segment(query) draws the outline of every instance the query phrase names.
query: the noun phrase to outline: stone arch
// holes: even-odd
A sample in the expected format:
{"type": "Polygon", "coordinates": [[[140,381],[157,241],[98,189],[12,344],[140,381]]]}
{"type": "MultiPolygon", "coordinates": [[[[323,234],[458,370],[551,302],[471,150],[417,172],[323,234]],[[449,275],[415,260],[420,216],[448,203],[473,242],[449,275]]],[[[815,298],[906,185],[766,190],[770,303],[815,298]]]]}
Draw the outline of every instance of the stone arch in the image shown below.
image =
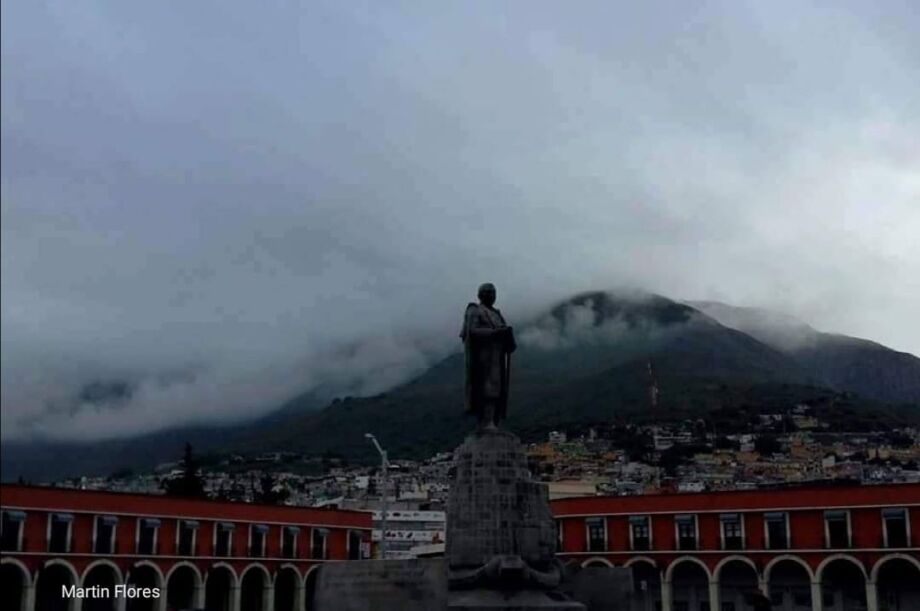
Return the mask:
{"type": "Polygon", "coordinates": [[[85,588],[99,587],[108,589],[110,596],[103,598],[88,598],[84,600],[81,607],[82,611],[116,611],[118,602],[114,595],[114,589],[117,584],[124,583],[121,570],[113,561],[101,559],[91,563],[84,569],[81,580],[81,586],[85,588]]]}
{"type": "Polygon", "coordinates": [[[719,608],[729,605],[736,609],[743,609],[747,608],[754,594],[759,592],[761,575],[753,561],[744,556],[733,554],[719,561],[713,571],[713,586],[717,587],[719,608]]]}
{"type": "Polygon", "coordinates": [[[654,559],[646,556],[640,556],[629,559],[623,566],[630,569],[634,601],[633,608],[646,609],[653,609],[660,604],[662,573],[654,559]]]}
{"type": "Polygon", "coordinates": [[[239,587],[240,607],[250,611],[261,611],[268,608],[271,604],[272,588],[272,576],[265,566],[259,563],[252,563],[241,572],[239,580],[239,587]]]}
{"type": "Polygon", "coordinates": [[[240,584],[245,579],[248,573],[253,570],[259,570],[261,571],[266,584],[271,585],[273,582],[272,575],[263,564],[256,562],[257,563],[252,563],[246,566],[240,574],[239,577],[240,584]]]}
{"type": "Polygon", "coordinates": [[[771,559],[766,565],[764,569],[764,579],[769,583],[771,572],[776,565],[783,561],[791,561],[801,566],[806,572],[811,583],[812,582],[816,581],[816,576],[810,565],[804,560],[798,556],[790,554],[782,554],[771,559]]]}
{"type": "Polygon", "coordinates": [[[826,607],[833,608],[837,605],[842,604],[852,605],[856,607],[867,606],[867,587],[868,575],[863,564],[857,559],[847,554],[831,554],[821,562],[816,571],[817,578],[826,607]],[[839,601],[851,601],[842,603],[839,601]]]}
{"type": "Polygon", "coordinates": [[[313,608],[313,601],[320,564],[315,564],[308,568],[304,575],[303,582],[304,583],[303,596],[304,609],[309,610],[313,608]]]}
{"type": "Polygon", "coordinates": [[[233,579],[232,583],[234,587],[238,587],[239,583],[239,577],[234,568],[229,564],[225,562],[218,562],[211,566],[209,571],[204,580],[207,581],[207,578],[213,570],[218,569],[226,569],[231,575],[233,579]]]}
{"type": "MultiPolygon", "coordinates": [[[[157,564],[149,560],[142,560],[135,563],[127,572],[125,578],[125,582],[128,586],[158,588],[162,594],[165,588],[165,579],[162,571],[157,564]]],[[[165,597],[147,599],[138,597],[127,599],[126,611],[158,611],[165,608],[165,597]]]]}
{"type": "Polygon", "coordinates": [[[901,553],[892,553],[878,560],[873,568],[871,573],[880,607],[893,611],[901,611],[914,610],[920,608],[920,562],[916,557],[901,553]]]}
{"type": "Polygon", "coordinates": [[[203,586],[202,574],[196,565],[188,561],[181,561],[174,564],[167,572],[165,578],[165,595],[168,606],[176,608],[198,608],[202,606],[203,586]]]}
{"type": "MultiPolygon", "coordinates": [[[[65,559],[55,558],[45,562],[42,567],[43,570],[55,566],[61,566],[70,572],[75,579],[75,583],[79,583],[79,574],[71,563],[65,559]]],[[[38,578],[41,575],[36,575],[36,583],[38,578]]]]}
{"type": "Polygon", "coordinates": [[[651,565],[656,569],[658,569],[658,566],[654,559],[648,556],[637,556],[629,559],[622,565],[625,567],[629,567],[635,564],[640,563],[647,563],[651,565]]]}
{"type": "Polygon", "coordinates": [[[697,609],[710,602],[710,585],[712,581],[712,575],[707,565],[701,560],[692,556],[684,555],[671,562],[665,572],[665,588],[669,592],[672,602],[672,606],[684,605],[690,609],[697,609]]]}
{"type": "Polygon", "coordinates": [[[37,572],[34,583],[35,593],[36,609],[41,611],[48,610],[72,610],[76,608],[76,599],[62,600],[60,586],[72,584],[79,587],[80,581],[79,575],[71,563],[65,560],[57,558],[45,562],[41,569],[37,572]]]}
{"type": "Polygon", "coordinates": [[[719,561],[712,572],[712,580],[719,582],[722,570],[728,563],[737,561],[746,564],[753,570],[755,575],[759,580],[760,574],[755,563],[749,558],[745,556],[735,554],[726,557],[719,561]]]}
{"type": "Polygon", "coordinates": [[[584,568],[592,566],[600,566],[600,565],[611,568],[614,567],[613,563],[606,559],[602,557],[591,557],[582,562],[580,566],[584,568]]]}
{"type": "Polygon", "coordinates": [[[86,578],[91,570],[98,567],[103,566],[110,568],[114,571],[118,583],[123,583],[123,579],[124,577],[120,568],[112,561],[105,559],[99,559],[88,564],[85,568],[81,577],[81,584],[85,582],[86,578]]]}
{"type": "Polygon", "coordinates": [[[274,605],[273,607],[275,611],[299,611],[303,606],[303,582],[299,571],[295,565],[288,563],[279,566],[273,578],[274,598],[274,605]]]}
{"type": "Polygon", "coordinates": [[[238,595],[239,579],[236,572],[231,565],[224,562],[220,562],[211,566],[206,573],[204,581],[205,597],[205,610],[210,611],[229,611],[233,609],[238,595]]]}
{"type": "Polygon", "coordinates": [[[0,561],[0,565],[7,565],[14,566],[20,570],[24,578],[24,582],[27,587],[33,585],[32,580],[32,576],[27,566],[16,558],[3,557],[0,561]]]}
{"type": "Polygon", "coordinates": [[[149,560],[142,560],[135,563],[128,571],[126,575],[126,579],[130,579],[133,573],[135,573],[144,568],[150,568],[156,575],[160,585],[164,584],[165,577],[159,565],[149,560]]]}
{"type": "Polygon", "coordinates": [[[32,584],[31,574],[27,566],[17,559],[3,557],[0,561],[0,574],[2,578],[0,582],[0,589],[4,594],[8,603],[13,611],[31,611],[28,607],[30,602],[29,595],[32,584]]]}
{"type": "Polygon", "coordinates": [[[689,563],[695,564],[701,567],[706,574],[707,580],[712,581],[712,574],[706,564],[701,560],[693,556],[689,556],[685,555],[677,558],[670,563],[665,571],[665,577],[666,581],[672,581],[674,569],[680,564],[689,563]]]}
{"type": "Polygon", "coordinates": [[[284,563],[279,566],[273,578],[273,584],[277,579],[278,575],[282,570],[287,569],[292,569],[297,575],[299,580],[302,580],[302,576],[300,575],[300,571],[296,565],[288,562],[289,563],[284,563]]]}
{"type": "Polygon", "coordinates": [[[174,563],[167,572],[164,579],[168,582],[168,581],[172,574],[183,567],[190,568],[194,573],[199,584],[203,584],[204,579],[200,570],[194,563],[185,560],[174,563]]]}
{"type": "Polygon", "coordinates": [[[871,582],[877,583],[880,570],[885,563],[896,559],[904,560],[912,564],[920,571],[920,560],[907,554],[899,553],[895,553],[882,556],[873,566],[870,573],[871,582]]]}
{"type": "Polygon", "coordinates": [[[864,579],[868,580],[868,574],[863,564],[856,558],[848,554],[838,553],[829,556],[822,560],[815,571],[816,581],[823,582],[824,572],[829,564],[839,560],[847,561],[856,566],[863,575],[864,579]]]}
{"type": "Polygon", "coordinates": [[[806,608],[811,609],[814,600],[813,583],[817,582],[812,567],[801,557],[791,554],[782,554],[770,560],[764,568],[764,580],[767,590],[767,594],[774,603],[776,607],[781,609],[800,608],[806,608]]]}

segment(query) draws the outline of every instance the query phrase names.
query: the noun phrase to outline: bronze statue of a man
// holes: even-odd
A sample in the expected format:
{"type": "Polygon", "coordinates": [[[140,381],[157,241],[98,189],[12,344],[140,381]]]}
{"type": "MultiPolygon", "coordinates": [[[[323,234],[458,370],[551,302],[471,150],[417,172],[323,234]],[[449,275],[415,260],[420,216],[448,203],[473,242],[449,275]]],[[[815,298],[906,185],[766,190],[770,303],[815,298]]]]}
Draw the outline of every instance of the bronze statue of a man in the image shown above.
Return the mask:
{"type": "Polygon", "coordinates": [[[460,336],[465,346],[466,380],[466,410],[477,415],[480,428],[493,429],[506,417],[510,374],[510,355],[516,348],[512,327],[507,325],[500,311],[493,307],[496,299],[496,289],[490,282],[480,286],[478,292],[479,303],[470,303],[467,307],[460,336]]]}

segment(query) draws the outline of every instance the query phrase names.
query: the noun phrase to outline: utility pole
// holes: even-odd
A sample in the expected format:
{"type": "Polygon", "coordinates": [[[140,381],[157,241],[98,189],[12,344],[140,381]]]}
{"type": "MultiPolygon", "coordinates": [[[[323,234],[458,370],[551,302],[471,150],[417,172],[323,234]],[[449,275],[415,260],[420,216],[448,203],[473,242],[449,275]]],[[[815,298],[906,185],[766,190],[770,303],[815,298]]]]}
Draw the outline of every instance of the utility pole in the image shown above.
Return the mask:
{"type": "Polygon", "coordinates": [[[381,560],[386,559],[387,547],[386,535],[387,531],[387,524],[388,502],[387,496],[388,492],[388,462],[387,451],[382,448],[373,434],[366,432],[365,437],[371,441],[377,450],[381,457],[382,480],[381,525],[380,554],[381,560]]]}

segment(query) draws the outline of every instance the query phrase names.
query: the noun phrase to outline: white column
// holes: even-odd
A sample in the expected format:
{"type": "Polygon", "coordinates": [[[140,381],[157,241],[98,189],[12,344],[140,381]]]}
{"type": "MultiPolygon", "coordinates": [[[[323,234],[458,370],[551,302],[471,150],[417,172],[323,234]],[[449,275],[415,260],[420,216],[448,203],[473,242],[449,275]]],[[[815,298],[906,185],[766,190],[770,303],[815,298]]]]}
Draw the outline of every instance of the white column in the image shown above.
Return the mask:
{"type": "Polygon", "coordinates": [[[194,588],[193,595],[193,605],[197,608],[205,608],[205,588],[203,583],[197,583],[194,588]]]}
{"type": "MultiPolygon", "coordinates": [[[[127,598],[123,596],[115,598],[115,607],[116,611],[125,611],[127,603],[127,598]]],[[[162,592],[162,597],[166,598],[165,597],[165,592],[162,592]]]]}
{"type": "Polygon", "coordinates": [[[878,603],[878,596],[876,583],[868,580],[866,582],[866,595],[867,611],[878,611],[879,608],[878,603]]]}
{"type": "Polygon", "coordinates": [[[20,611],[32,611],[35,606],[35,592],[34,583],[32,584],[24,585],[22,593],[21,606],[20,611]]]}
{"type": "Polygon", "coordinates": [[[719,582],[710,579],[709,586],[709,607],[711,611],[720,611],[721,607],[720,598],[720,586],[719,582]]]}
{"type": "Polygon", "coordinates": [[[301,580],[295,590],[294,603],[294,608],[298,611],[303,610],[305,605],[304,599],[305,593],[305,589],[301,580]]]}
{"type": "Polygon", "coordinates": [[[811,582],[812,607],[812,611],[823,611],[823,600],[821,582],[811,582]]]}
{"type": "Polygon", "coordinates": [[[671,582],[663,579],[661,581],[661,611],[673,611],[672,606],[672,586],[671,582]]]}
{"type": "Polygon", "coordinates": [[[230,607],[231,611],[241,611],[240,590],[240,586],[231,586],[229,593],[231,598],[230,603],[230,607]]]}
{"type": "Polygon", "coordinates": [[[274,588],[271,584],[263,588],[263,611],[274,611],[274,588]]]}
{"type": "Polygon", "coordinates": [[[769,585],[767,581],[765,576],[760,576],[758,580],[758,584],[760,592],[769,599],[770,596],[769,589],[769,585]]]}
{"type": "Polygon", "coordinates": [[[158,611],[166,611],[167,603],[167,594],[165,585],[161,585],[160,590],[160,597],[155,600],[154,608],[158,611]]]}

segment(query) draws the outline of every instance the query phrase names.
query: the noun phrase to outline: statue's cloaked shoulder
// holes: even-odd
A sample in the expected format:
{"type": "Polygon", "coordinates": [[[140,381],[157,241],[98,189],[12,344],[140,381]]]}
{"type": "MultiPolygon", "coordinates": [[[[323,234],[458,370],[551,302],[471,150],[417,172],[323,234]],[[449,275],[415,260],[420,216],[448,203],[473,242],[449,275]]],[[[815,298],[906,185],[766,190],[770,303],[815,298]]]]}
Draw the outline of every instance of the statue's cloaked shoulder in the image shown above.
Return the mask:
{"type": "Polygon", "coordinates": [[[470,301],[464,313],[464,319],[461,331],[459,335],[460,339],[465,342],[468,334],[469,329],[475,326],[479,311],[479,305],[470,301]]]}

